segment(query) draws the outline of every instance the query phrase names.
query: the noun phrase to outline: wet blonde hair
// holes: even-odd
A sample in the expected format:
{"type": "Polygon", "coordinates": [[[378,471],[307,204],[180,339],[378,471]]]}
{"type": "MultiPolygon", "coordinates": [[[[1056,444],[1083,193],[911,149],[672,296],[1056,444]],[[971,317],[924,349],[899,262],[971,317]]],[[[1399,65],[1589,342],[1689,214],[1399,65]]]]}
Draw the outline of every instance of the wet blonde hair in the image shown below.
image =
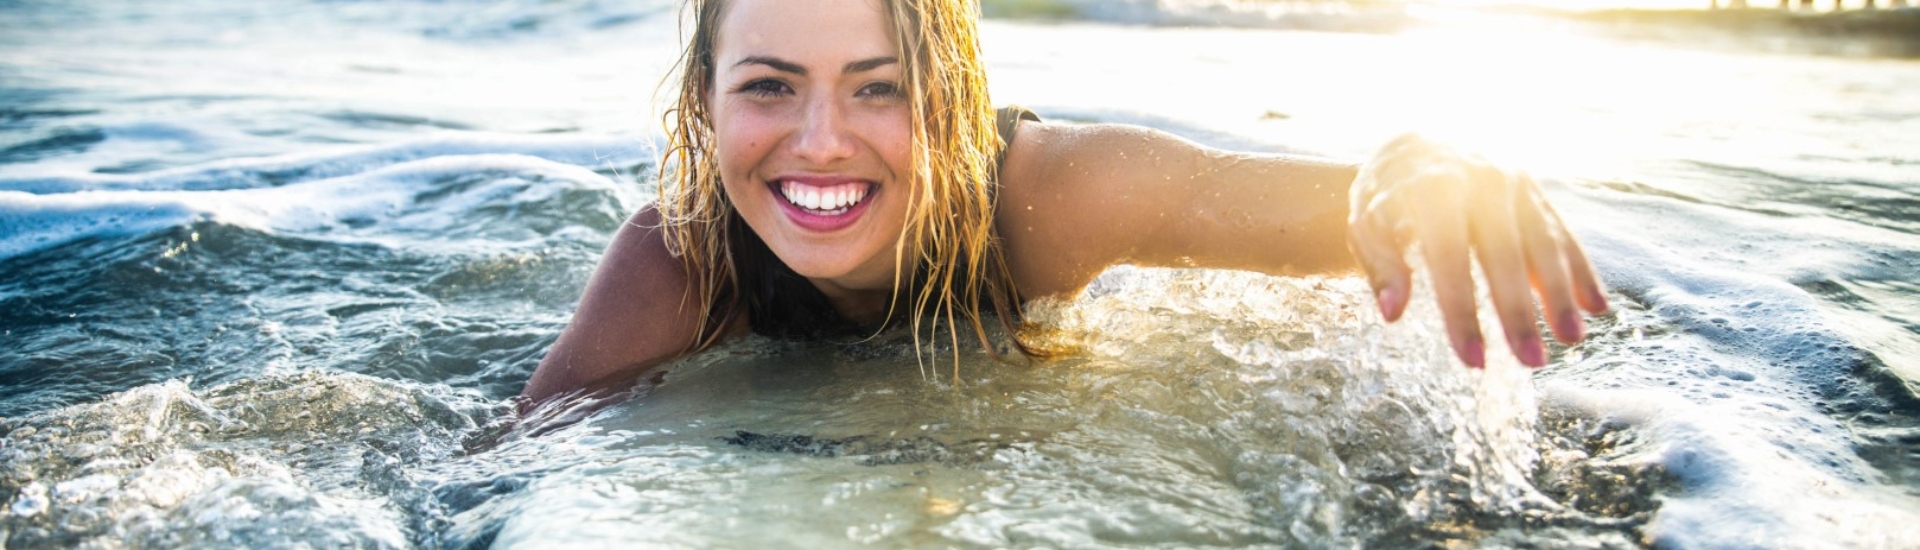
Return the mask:
{"type": "MultiPolygon", "coordinates": [[[[1005,147],[997,133],[978,44],[976,3],[971,0],[881,0],[888,12],[904,77],[903,91],[910,104],[912,128],[911,169],[905,184],[911,189],[904,233],[896,245],[896,290],[889,317],[909,312],[917,348],[922,334],[934,334],[944,324],[954,345],[957,378],[958,327],[969,324],[989,350],[993,349],[982,321],[982,306],[991,307],[1010,330],[1017,327],[1019,299],[999,241],[993,228],[997,159],[1005,147]]],[[[748,305],[744,304],[738,232],[749,231],[723,193],[708,102],[715,71],[715,44],[727,0],[688,0],[694,30],[678,64],[679,94],[663,118],[669,142],[661,168],[658,204],[669,250],[686,262],[691,281],[690,300],[703,311],[702,329],[695,350],[713,345],[748,305]]],[[[1015,337],[1013,342],[1023,353],[1033,353],[1015,337]]]]}

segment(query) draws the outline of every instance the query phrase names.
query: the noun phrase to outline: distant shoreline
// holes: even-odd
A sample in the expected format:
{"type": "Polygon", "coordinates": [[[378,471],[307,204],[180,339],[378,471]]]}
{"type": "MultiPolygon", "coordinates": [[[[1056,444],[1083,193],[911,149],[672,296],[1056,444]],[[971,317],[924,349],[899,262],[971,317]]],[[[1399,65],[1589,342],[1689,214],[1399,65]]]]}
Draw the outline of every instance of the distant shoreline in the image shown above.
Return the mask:
{"type": "Polygon", "coordinates": [[[1920,8],[1804,13],[1772,9],[1749,8],[1709,10],[1606,10],[1565,14],[1573,19],[1605,27],[1608,31],[1633,37],[1692,42],[1704,40],[1711,46],[1836,55],[1909,58],[1920,57],[1920,8]]]}

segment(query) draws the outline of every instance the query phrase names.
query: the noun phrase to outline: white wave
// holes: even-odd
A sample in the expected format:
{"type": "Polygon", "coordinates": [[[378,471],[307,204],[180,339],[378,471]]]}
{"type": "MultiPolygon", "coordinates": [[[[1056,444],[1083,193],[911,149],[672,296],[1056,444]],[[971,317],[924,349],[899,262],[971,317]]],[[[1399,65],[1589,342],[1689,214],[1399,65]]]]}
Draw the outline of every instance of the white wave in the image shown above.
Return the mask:
{"type": "Polygon", "coordinates": [[[1862,242],[1833,247],[1839,223],[1831,220],[1782,220],[1646,197],[1603,197],[1611,205],[1571,196],[1560,204],[1582,228],[1589,250],[1609,285],[1638,301],[1617,311],[1614,332],[1582,347],[1583,357],[1542,384],[1551,399],[1636,428],[1648,439],[1633,459],[1660,465],[1683,484],[1678,494],[1669,495],[1648,529],[1656,544],[1687,548],[1736,548],[1905,547],[1920,544],[1920,501],[1884,484],[1881,473],[1858,454],[1847,426],[1821,408],[1838,400],[1879,398],[1845,394],[1868,384],[1855,372],[1865,357],[1816,299],[1787,281],[1813,279],[1855,269],[1872,270],[1873,241],[1885,236],[1854,226],[1840,231],[1862,242]],[[1638,226],[1635,217],[1657,215],[1659,224],[1638,226]]]}
{"type": "Polygon", "coordinates": [[[460,131],[398,142],[253,158],[237,158],[136,174],[106,174],[86,172],[64,163],[36,168],[31,165],[10,170],[18,175],[0,177],[0,191],[46,194],[115,190],[216,190],[258,188],[350,175],[390,165],[441,156],[515,154],[596,169],[620,169],[657,159],[660,136],[521,135],[460,131]]]}
{"type": "MultiPolygon", "coordinates": [[[[446,155],[449,148],[437,148],[438,156],[401,162],[362,173],[274,187],[209,190],[96,190],[52,194],[0,191],[0,257],[10,257],[82,239],[132,236],[205,221],[271,232],[388,242],[410,239],[456,241],[475,238],[522,240],[539,236],[502,219],[475,219],[489,215],[488,205],[502,205],[510,209],[551,199],[569,189],[583,189],[622,201],[639,190],[622,188],[607,177],[579,166],[521,154],[446,155]]],[[[306,158],[307,164],[286,160],[262,163],[271,167],[297,166],[325,174],[329,164],[306,158]]],[[[346,156],[361,167],[369,157],[394,152],[418,154],[418,145],[346,156]]],[[[193,181],[179,173],[138,183],[164,188],[164,183],[193,181]]],[[[196,168],[193,174],[223,171],[196,168]]]]}
{"type": "Polygon", "coordinates": [[[469,2],[457,9],[427,12],[432,15],[422,22],[421,31],[427,35],[462,39],[495,38],[534,34],[576,32],[617,26],[636,21],[666,16],[670,18],[679,2],[675,0],[516,0],[501,2],[469,2]]]}

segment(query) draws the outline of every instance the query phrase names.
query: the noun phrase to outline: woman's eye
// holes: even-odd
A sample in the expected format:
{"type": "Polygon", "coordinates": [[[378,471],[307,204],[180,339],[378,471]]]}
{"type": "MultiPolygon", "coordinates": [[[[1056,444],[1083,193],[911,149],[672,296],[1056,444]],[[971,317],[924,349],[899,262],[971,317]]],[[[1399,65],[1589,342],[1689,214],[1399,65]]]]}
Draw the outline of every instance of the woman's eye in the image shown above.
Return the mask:
{"type": "Polygon", "coordinates": [[[901,92],[896,84],[891,82],[875,82],[866,85],[859,91],[859,95],[869,97],[892,98],[902,96],[901,92]]]}
{"type": "Polygon", "coordinates": [[[736,91],[762,97],[770,97],[787,94],[790,90],[785,83],[774,79],[757,79],[746,83],[739,87],[736,91]]]}

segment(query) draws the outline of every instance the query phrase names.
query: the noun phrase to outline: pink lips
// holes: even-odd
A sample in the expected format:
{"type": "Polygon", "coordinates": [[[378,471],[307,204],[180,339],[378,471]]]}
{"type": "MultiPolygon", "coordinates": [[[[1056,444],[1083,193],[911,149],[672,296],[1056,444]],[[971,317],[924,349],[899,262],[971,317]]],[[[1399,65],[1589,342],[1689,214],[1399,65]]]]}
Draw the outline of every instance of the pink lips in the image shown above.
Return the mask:
{"type": "Polygon", "coordinates": [[[858,221],[878,191],[878,187],[865,180],[834,176],[797,175],[780,177],[767,184],[790,221],[806,230],[825,233],[844,228],[858,221]],[[811,199],[819,208],[809,208],[796,202],[787,191],[793,191],[802,203],[811,199]],[[838,193],[843,203],[850,194],[859,196],[849,204],[839,205],[831,198],[838,193]]]}

